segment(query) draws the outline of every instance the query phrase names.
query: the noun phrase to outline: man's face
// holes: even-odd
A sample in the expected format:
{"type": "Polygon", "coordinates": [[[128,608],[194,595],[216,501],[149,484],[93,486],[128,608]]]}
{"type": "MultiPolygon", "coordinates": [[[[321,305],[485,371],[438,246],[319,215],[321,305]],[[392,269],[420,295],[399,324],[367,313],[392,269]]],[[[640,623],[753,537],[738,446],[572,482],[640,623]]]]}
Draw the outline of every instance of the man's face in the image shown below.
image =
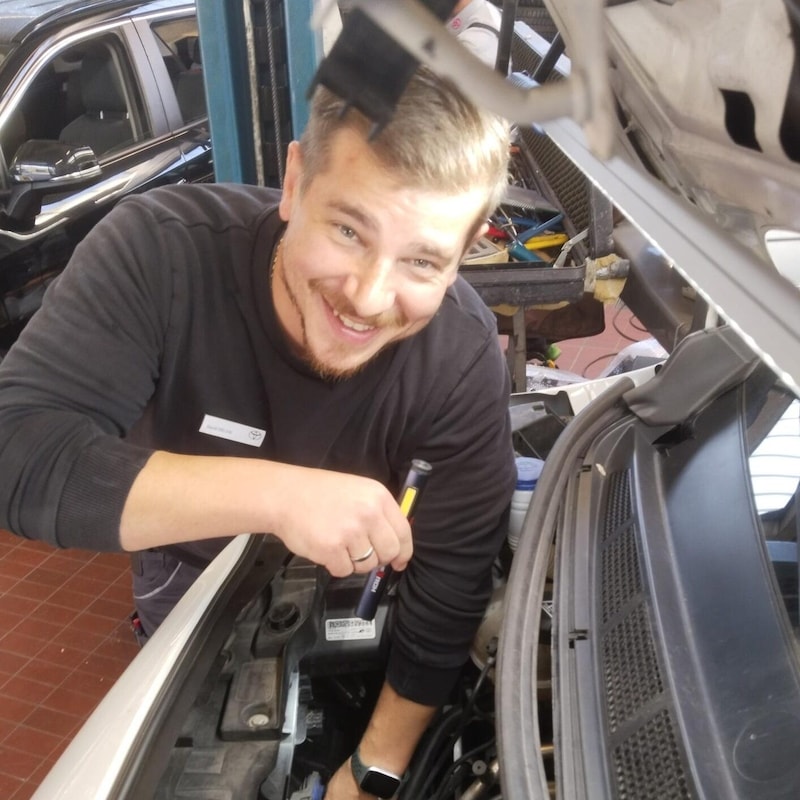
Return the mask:
{"type": "Polygon", "coordinates": [[[288,225],[276,260],[272,286],[277,315],[296,350],[323,376],[334,377],[352,374],[388,345],[420,331],[437,312],[447,288],[456,280],[458,266],[486,197],[480,190],[456,195],[405,188],[377,160],[360,135],[346,128],[335,135],[328,165],[300,191],[303,163],[298,143],[290,144],[279,215],[288,225]]]}

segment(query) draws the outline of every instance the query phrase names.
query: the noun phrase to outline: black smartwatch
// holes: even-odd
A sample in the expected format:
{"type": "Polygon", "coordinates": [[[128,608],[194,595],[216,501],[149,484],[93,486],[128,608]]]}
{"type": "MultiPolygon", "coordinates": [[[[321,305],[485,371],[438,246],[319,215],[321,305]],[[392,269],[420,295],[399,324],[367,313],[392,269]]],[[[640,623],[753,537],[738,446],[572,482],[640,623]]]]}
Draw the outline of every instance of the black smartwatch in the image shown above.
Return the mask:
{"type": "Polygon", "coordinates": [[[356,783],[362,791],[375,796],[384,800],[394,797],[400,788],[401,777],[393,773],[376,766],[366,766],[361,759],[357,748],[351,757],[351,767],[356,783]]]}

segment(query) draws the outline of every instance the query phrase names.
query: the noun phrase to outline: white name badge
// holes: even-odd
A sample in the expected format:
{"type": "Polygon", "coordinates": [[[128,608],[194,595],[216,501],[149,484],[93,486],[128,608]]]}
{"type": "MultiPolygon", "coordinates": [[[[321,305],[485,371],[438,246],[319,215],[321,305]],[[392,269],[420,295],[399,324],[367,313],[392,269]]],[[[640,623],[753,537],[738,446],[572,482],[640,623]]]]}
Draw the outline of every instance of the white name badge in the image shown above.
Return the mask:
{"type": "Polygon", "coordinates": [[[255,447],[260,447],[265,439],[266,431],[214,416],[205,414],[198,432],[255,447]]]}

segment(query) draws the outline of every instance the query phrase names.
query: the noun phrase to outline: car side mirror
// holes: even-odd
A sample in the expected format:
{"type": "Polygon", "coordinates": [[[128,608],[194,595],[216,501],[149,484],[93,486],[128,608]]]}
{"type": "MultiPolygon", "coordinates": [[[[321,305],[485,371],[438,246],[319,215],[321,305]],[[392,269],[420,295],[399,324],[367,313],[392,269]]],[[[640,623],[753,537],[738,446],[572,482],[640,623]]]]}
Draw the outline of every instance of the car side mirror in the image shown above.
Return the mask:
{"type": "Polygon", "coordinates": [[[32,140],[25,141],[18,149],[10,166],[10,172],[12,187],[5,205],[4,220],[16,228],[23,228],[32,226],[41,207],[44,195],[77,189],[90,184],[103,174],[93,149],[83,145],[70,145],[51,140],[32,140]]]}

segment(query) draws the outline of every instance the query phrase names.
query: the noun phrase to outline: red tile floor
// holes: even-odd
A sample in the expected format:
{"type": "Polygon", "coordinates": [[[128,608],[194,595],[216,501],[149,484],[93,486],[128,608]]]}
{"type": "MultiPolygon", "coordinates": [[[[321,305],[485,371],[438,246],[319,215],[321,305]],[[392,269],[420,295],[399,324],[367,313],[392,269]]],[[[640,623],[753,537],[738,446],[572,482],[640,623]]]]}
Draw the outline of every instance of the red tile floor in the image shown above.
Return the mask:
{"type": "Polygon", "coordinates": [[[557,360],[557,368],[589,378],[597,378],[618,353],[633,342],[650,338],[650,335],[627,307],[619,301],[605,306],[605,330],[596,336],[566,340],[558,343],[561,354],[557,360]]]}
{"type": "MultiPolygon", "coordinates": [[[[131,608],[131,591],[127,557],[121,554],[99,554],[76,550],[56,550],[41,543],[27,541],[0,530],[0,800],[25,800],[30,797],[63,749],[138,650],[126,621],[131,608]]],[[[615,354],[632,341],[648,337],[624,306],[606,306],[606,330],[598,336],[561,342],[558,368],[595,378],[615,354]]]]}
{"type": "Polygon", "coordinates": [[[99,554],[77,550],[58,550],[38,542],[30,542],[0,530],[0,799],[23,800],[30,797],[74,734],[139,649],[126,622],[132,607],[127,557],[121,554],[99,554]]]}

